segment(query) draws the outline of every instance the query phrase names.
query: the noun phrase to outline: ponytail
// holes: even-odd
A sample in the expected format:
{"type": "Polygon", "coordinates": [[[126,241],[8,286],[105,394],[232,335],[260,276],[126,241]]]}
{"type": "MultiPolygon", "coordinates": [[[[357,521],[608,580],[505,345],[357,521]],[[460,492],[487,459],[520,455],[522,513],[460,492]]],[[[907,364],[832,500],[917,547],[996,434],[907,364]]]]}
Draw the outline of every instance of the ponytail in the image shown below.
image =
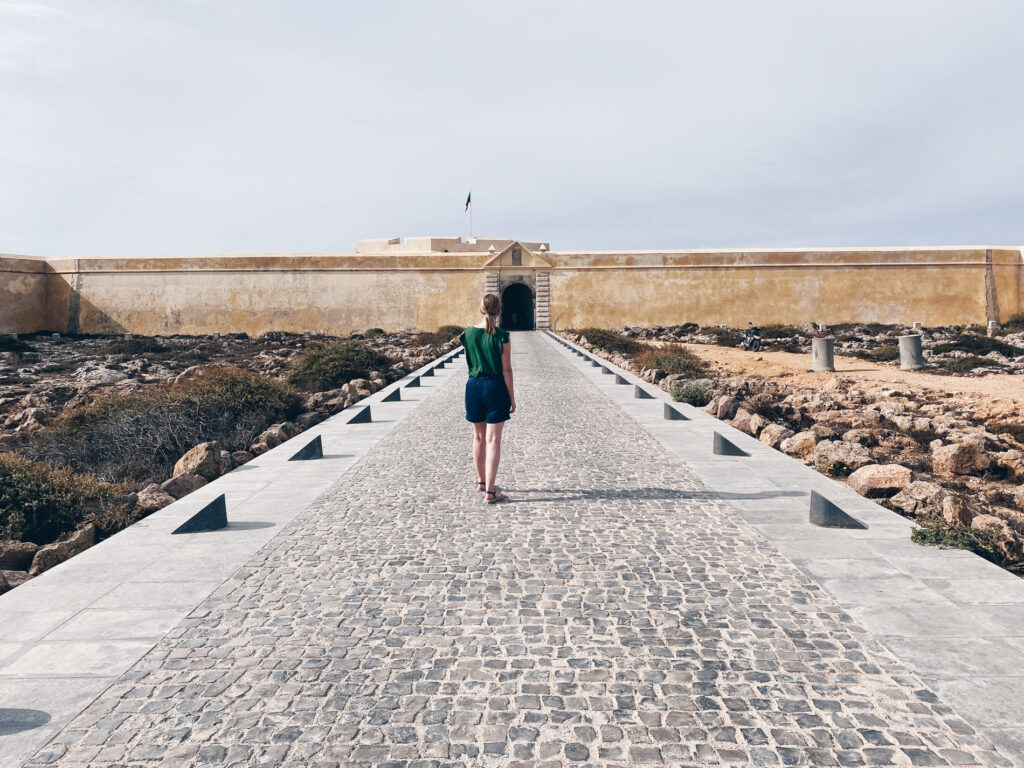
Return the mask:
{"type": "Polygon", "coordinates": [[[488,293],[483,298],[481,302],[479,311],[485,317],[485,329],[487,333],[493,335],[496,330],[502,307],[500,298],[496,294],[488,293]]]}

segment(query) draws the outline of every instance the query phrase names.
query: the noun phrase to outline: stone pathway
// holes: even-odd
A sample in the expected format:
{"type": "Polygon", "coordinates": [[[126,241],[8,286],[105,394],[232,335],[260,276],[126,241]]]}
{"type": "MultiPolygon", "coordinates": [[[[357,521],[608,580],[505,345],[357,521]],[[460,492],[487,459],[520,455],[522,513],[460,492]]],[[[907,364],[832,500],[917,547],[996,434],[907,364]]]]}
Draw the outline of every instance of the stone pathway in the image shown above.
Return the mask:
{"type": "Polygon", "coordinates": [[[550,341],[537,334],[515,334],[513,344],[520,411],[507,428],[500,482],[513,501],[486,507],[475,489],[468,429],[462,418],[462,376],[454,377],[368,454],[30,761],[31,766],[273,765],[438,768],[442,766],[843,765],[1007,765],[975,732],[726,505],[570,365],[550,341]]]}

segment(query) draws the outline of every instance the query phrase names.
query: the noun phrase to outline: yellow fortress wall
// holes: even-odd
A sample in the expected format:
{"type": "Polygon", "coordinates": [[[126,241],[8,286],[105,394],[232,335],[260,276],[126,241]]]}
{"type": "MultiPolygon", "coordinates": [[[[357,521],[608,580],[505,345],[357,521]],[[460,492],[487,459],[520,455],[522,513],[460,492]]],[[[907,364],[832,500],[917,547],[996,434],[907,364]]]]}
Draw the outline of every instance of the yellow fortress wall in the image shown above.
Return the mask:
{"type": "Polygon", "coordinates": [[[314,330],[338,335],[375,326],[390,330],[475,323],[478,299],[485,289],[502,291],[511,283],[524,282],[533,294],[538,327],[703,324],[841,322],[923,323],[927,326],[1003,321],[1023,312],[1024,276],[1021,248],[1001,247],[644,251],[622,252],[551,252],[546,244],[503,239],[414,238],[359,242],[352,254],[318,254],[110,257],[41,260],[22,257],[0,257],[0,332],[48,331],[145,334],[291,331],[314,330]]]}

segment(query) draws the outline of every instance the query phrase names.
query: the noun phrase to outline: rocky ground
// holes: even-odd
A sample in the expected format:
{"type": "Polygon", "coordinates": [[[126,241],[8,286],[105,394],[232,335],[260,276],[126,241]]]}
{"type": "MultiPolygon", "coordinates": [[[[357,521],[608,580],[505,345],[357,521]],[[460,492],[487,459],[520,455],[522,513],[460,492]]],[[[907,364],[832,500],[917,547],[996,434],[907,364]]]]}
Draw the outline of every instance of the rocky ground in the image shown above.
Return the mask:
{"type": "MultiPolygon", "coordinates": [[[[111,392],[133,391],[184,380],[210,367],[237,367],[276,379],[286,379],[290,362],[310,344],[336,340],[332,337],[313,337],[273,332],[252,340],[244,335],[203,336],[124,337],[35,334],[5,339],[0,349],[0,454],[21,450],[56,417],[82,407],[95,398],[111,392]]],[[[197,445],[179,460],[171,477],[135,488],[115,502],[126,522],[154,512],[369,395],[393,380],[441,355],[456,342],[441,343],[435,335],[405,332],[351,336],[395,360],[391,371],[372,371],[368,378],[353,379],[335,390],[303,394],[304,410],[294,421],[273,424],[255,439],[249,449],[227,453],[215,440],[197,445]]],[[[41,546],[30,542],[0,541],[0,593],[17,585],[93,545],[99,536],[95,525],[86,524],[64,540],[41,546]]]]}
{"type": "MultiPolygon", "coordinates": [[[[716,335],[684,327],[673,329],[622,329],[618,333],[653,345],[686,340],[685,348],[706,362],[706,378],[694,379],[667,375],[662,371],[635,368],[630,357],[605,353],[611,361],[670,391],[687,384],[688,393],[704,391],[707,411],[767,444],[802,461],[901,514],[933,524],[945,539],[990,549],[989,556],[1011,570],[1024,574],[1024,380],[1017,362],[998,365],[998,373],[975,369],[969,374],[944,372],[931,356],[927,372],[900,372],[896,364],[837,357],[837,373],[810,373],[809,335],[795,352],[751,353],[715,345],[716,335]]],[[[905,329],[878,330],[872,327],[857,348],[868,353],[905,329]]],[[[936,332],[926,346],[934,346],[957,331],[936,332]]],[[[568,339],[586,344],[585,337],[566,332],[568,339]]],[[[1001,339],[1021,342],[1014,333],[1001,339]]]]}

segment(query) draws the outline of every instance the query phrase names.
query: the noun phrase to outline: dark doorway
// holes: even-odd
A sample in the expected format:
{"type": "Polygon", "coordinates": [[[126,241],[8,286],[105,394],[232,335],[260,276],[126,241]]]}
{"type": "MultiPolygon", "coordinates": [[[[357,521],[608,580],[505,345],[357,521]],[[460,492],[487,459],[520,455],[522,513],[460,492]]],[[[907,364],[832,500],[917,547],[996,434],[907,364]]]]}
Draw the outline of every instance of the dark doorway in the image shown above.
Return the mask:
{"type": "Polygon", "coordinates": [[[534,302],[532,290],[524,283],[513,283],[506,288],[502,294],[502,307],[501,328],[508,330],[534,330],[534,302]]]}

